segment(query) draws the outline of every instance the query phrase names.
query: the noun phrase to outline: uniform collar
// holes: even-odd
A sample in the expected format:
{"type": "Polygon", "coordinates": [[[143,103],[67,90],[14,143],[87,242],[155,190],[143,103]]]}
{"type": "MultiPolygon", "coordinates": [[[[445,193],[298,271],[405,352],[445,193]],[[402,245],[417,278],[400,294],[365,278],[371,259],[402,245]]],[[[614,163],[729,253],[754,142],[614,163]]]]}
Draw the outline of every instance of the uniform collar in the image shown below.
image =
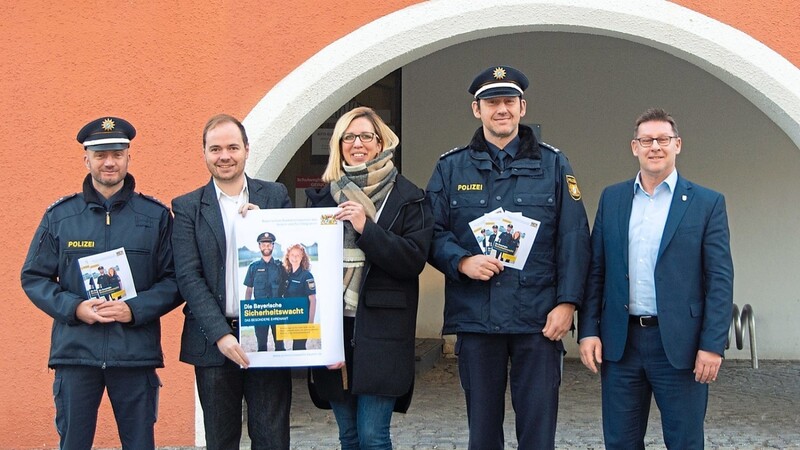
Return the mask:
{"type": "MultiPolygon", "coordinates": [[[[532,128],[525,125],[520,124],[518,133],[519,145],[515,159],[526,158],[537,159],[541,159],[541,152],[539,148],[539,143],[536,138],[532,128]]],[[[471,149],[484,152],[491,156],[491,151],[483,133],[483,127],[479,127],[476,131],[469,145],[471,149]]]]}
{"type": "Polygon", "coordinates": [[[493,159],[497,159],[498,154],[500,150],[503,150],[509,155],[513,158],[518,154],[521,143],[520,138],[518,134],[507,144],[505,148],[501,149],[499,147],[488,141],[486,141],[487,147],[490,154],[493,159]]]}
{"type": "Polygon", "coordinates": [[[92,183],[92,179],[89,173],[85,178],[83,184],[83,195],[86,202],[105,206],[107,210],[111,210],[116,204],[127,202],[133,194],[135,187],[135,178],[129,173],[127,173],[123,181],[123,187],[109,199],[105,199],[94,187],[92,183]]]}

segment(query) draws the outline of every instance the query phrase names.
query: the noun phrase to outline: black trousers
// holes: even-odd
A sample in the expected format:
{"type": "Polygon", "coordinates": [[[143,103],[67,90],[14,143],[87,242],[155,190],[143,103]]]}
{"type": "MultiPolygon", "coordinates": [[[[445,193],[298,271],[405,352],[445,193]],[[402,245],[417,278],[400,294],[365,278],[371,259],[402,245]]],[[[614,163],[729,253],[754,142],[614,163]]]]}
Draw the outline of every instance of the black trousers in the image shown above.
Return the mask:
{"type": "Polygon", "coordinates": [[[154,367],[127,368],[113,367],[104,368],[76,365],[62,365],[56,367],[53,391],[56,410],[56,427],[60,437],[60,448],[74,450],[91,449],[96,429],[98,410],[104,391],[107,391],[114,413],[120,439],[123,449],[154,449],[154,427],[157,417],[158,396],[160,384],[154,367]]]}
{"type": "Polygon", "coordinates": [[[554,449],[558,406],[558,392],[560,384],[563,355],[563,344],[551,341],[540,334],[474,334],[462,333],[457,336],[456,350],[462,387],[465,392],[469,430],[469,449],[480,450],[504,449],[503,423],[504,419],[506,386],[510,377],[512,403],[516,416],[516,435],[519,450],[539,450],[554,449]]]}

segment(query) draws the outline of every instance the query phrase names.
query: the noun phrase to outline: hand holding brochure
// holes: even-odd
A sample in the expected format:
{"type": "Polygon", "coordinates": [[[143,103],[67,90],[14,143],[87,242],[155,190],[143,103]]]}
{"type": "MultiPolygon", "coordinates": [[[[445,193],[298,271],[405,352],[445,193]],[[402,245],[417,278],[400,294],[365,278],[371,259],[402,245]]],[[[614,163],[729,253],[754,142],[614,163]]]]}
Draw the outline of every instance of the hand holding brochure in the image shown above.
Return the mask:
{"type": "Polygon", "coordinates": [[[137,294],[131,270],[124,247],[80,258],[78,261],[83,278],[88,299],[120,300],[125,301],[135,298],[137,294]]]}
{"type": "Polygon", "coordinates": [[[470,222],[469,224],[483,254],[494,257],[503,262],[505,267],[520,270],[524,267],[538,232],[540,221],[528,218],[517,212],[505,211],[501,207],[470,222]]]}

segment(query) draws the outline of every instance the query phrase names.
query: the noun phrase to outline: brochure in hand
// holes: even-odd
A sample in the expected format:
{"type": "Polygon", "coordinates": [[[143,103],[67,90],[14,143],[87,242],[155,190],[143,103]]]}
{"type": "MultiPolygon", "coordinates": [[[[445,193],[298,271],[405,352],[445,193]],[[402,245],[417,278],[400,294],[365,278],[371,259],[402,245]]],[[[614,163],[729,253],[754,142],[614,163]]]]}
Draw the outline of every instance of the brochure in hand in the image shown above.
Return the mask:
{"type": "Polygon", "coordinates": [[[504,263],[504,267],[520,270],[524,267],[538,232],[540,221],[525,217],[520,212],[505,211],[501,207],[470,222],[469,224],[483,254],[495,257],[504,263]]]}
{"type": "Polygon", "coordinates": [[[97,299],[126,301],[135,298],[137,294],[132,274],[125,250],[123,247],[84,257],[78,259],[88,299],[97,299]]]}

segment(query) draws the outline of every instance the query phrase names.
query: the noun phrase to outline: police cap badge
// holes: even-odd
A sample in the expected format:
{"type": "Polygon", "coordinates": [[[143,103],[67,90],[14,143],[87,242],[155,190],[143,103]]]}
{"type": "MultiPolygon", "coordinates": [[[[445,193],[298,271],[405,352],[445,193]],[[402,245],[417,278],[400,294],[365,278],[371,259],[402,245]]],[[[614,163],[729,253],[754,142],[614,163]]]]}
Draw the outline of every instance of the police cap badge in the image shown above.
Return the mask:
{"type": "Polygon", "coordinates": [[[78,133],[76,139],[84,146],[85,150],[97,151],[114,150],[123,150],[128,148],[131,140],[136,136],[136,129],[127,121],[123,119],[115,117],[103,117],[92,121],[85,125],[78,133]]]}
{"type": "Polygon", "coordinates": [[[513,97],[522,96],[529,84],[528,78],[521,71],[509,66],[493,66],[486,69],[476,76],[468,90],[476,99],[484,99],[496,97],[513,97]]]}

